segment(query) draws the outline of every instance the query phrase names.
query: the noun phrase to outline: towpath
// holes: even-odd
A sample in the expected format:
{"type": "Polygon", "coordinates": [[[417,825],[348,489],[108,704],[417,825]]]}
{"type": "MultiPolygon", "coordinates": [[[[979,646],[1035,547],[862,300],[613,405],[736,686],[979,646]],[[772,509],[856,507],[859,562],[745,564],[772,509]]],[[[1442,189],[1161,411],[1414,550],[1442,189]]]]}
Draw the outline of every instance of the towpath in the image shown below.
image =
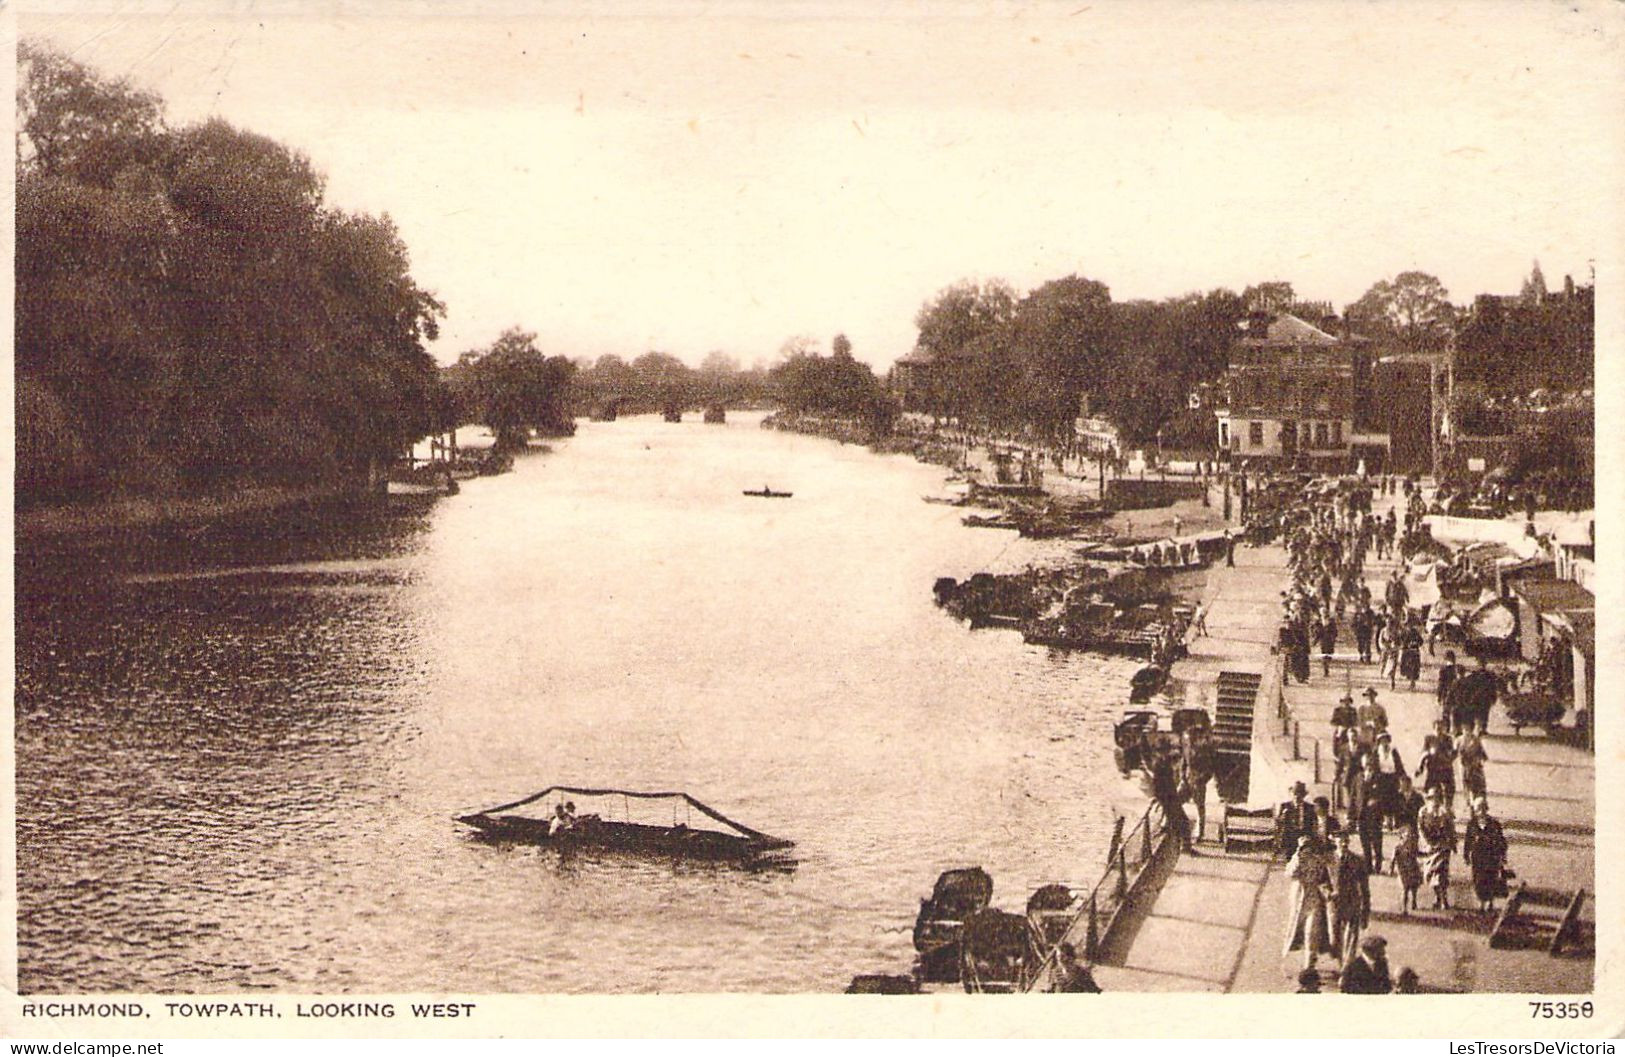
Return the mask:
{"type": "MultiPolygon", "coordinates": [[[[1249,801],[1265,807],[1285,799],[1292,781],[1304,780],[1315,795],[1331,795],[1330,714],[1340,696],[1375,686],[1388,714],[1396,745],[1411,768],[1438,713],[1434,691],[1443,648],[1435,659],[1424,653],[1424,671],[1413,692],[1403,680],[1393,689],[1374,665],[1360,664],[1346,635],[1326,677],[1316,655],[1309,684],[1281,687],[1280,658],[1273,653],[1282,593],[1289,581],[1284,549],[1274,546],[1236,549],[1236,566],[1212,568],[1205,593],[1208,635],[1192,642],[1191,655],[1173,670],[1187,701],[1213,706],[1219,671],[1253,672],[1262,676],[1254,722],[1249,801]]],[[[1288,890],[1280,864],[1265,854],[1226,854],[1215,840],[1220,805],[1214,805],[1199,854],[1177,858],[1125,927],[1117,950],[1106,952],[1096,974],[1103,987],[1124,990],[1271,992],[1295,990],[1301,955],[1282,955],[1288,890]]],[[[1572,740],[1529,730],[1516,736],[1497,707],[1486,739],[1488,800],[1510,839],[1509,865],[1531,888],[1587,892],[1585,919],[1594,920],[1595,757],[1572,740]]],[[[1398,881],[1386,873],[1372,878],[1373,920],[1370,931],[1387,937],[1391,969],[1414,967],[1425,990],[1578,993],[1592,991],[1594,959],[1588,955],[1549,956],[1542,941],[1517,949],[1493,949],[1487,942],[1494,918],[1477,912],[1468,872],[1458,855],[1453,864],[1453,910],[1401,913],[1398,881]]],[[[1384,561],[1367,568],[1375,592],[1393,566],[1384,561]]],[[[1454,808],[1464,820],[1467,804],[1459,793],[1454,808]]]]}

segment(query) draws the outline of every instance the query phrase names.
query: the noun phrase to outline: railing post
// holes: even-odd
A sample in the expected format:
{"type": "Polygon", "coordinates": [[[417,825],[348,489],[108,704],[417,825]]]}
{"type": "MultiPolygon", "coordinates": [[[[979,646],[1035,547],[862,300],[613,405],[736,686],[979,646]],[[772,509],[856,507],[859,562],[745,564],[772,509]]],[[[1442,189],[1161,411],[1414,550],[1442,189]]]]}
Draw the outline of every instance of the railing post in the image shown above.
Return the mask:
{"type": "Polygon", "coordinates": [[[1126,865],[1126,848],[1120,848],[1117,855],[1118,872],[1115,901],[1120,904],[1126,896],[1128,887],[1126,865]]]}
{"type": "Polygon", "coordinates": [[[1145,818],[1140,859],[1141,864],[1148,861],[1151,855],[1152,829],[1149,807],[1145,818]]]}
{"type": "Polygon", "coordinates": [[[1293,761],[1297,761],[1302,759],[1300,748],[1300,734],[1301,724],[1294,719],[1291,732],[1292,740],[1293,761]]]}
{"type": "Polygon", "coordinates": [[[1313,763],[1314,782],[1318,784],[1322,781],[1321,772],[1321,744],[1318,738],[1314,740],[1313,763]]]}
{"type": "Polygon", "coordinates": [[[1099,942],[1096,895],[1091,892],[1088,913],[1088,921],[1085,942],[1085,954],[1088,961],[1092,964],[1097,957],[1099,942]]]}

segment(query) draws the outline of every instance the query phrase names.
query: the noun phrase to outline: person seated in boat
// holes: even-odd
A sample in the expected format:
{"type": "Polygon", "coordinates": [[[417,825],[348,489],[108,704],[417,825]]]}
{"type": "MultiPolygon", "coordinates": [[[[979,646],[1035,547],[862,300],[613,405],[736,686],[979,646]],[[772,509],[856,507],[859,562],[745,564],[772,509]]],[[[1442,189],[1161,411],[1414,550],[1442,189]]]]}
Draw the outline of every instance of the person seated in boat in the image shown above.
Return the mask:
{"type": "Polygon", "coordinates": [[[549,820],[549,826],[548,835],[553,838],[575,827],[576,821],[573,802],[556,804],[553,818],[549,820]]]}

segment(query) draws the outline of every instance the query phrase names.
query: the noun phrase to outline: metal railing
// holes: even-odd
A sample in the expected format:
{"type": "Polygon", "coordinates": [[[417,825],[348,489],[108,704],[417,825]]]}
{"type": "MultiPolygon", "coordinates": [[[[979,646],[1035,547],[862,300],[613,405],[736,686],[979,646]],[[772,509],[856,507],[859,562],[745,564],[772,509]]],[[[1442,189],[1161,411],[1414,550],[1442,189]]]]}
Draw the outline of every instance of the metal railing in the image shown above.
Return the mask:
{"type": "Polygon", "coordinates": [[[1040,983],[1052,980],[1058,964],[1060,946],[1082,926],[1084,939],[1079,951],[1086,963],[1094,963],[1120,912],[1131,903],[1132,887],[1144,873],[1146,866],[1162,848],[1168,836],[1168,826],[1156,802],[1152,801],[1133,828],[1121,839],[1115,837],[1101,876],[1068,922],[1058,942],[1050,943],[1040,937],[1047,949],[1038,966],[1027,977],[1022,989],[1028,991],[1041,990],[1040,983]]]}

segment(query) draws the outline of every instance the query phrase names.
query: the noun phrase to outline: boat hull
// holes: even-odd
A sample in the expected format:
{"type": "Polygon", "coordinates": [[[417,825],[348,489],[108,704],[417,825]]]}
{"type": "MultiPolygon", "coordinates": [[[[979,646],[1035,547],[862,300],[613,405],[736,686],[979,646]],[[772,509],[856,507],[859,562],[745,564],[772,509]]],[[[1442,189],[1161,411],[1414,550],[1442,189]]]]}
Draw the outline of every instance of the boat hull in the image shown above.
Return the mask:
{"type": "Polygon", "coordinates": [[[756,840],[711,830],[655,826],[582,818],[572,828],[556,834],[551,833],[549,820],[515,816],[498,816],[476,813],[459,817],[458,821],[473,828],[485,839],[498,842],[531,844],[565,849],[593,849],[722,861],[750,861],[782,856],[792,845],[790,841],[756,840]]]}

